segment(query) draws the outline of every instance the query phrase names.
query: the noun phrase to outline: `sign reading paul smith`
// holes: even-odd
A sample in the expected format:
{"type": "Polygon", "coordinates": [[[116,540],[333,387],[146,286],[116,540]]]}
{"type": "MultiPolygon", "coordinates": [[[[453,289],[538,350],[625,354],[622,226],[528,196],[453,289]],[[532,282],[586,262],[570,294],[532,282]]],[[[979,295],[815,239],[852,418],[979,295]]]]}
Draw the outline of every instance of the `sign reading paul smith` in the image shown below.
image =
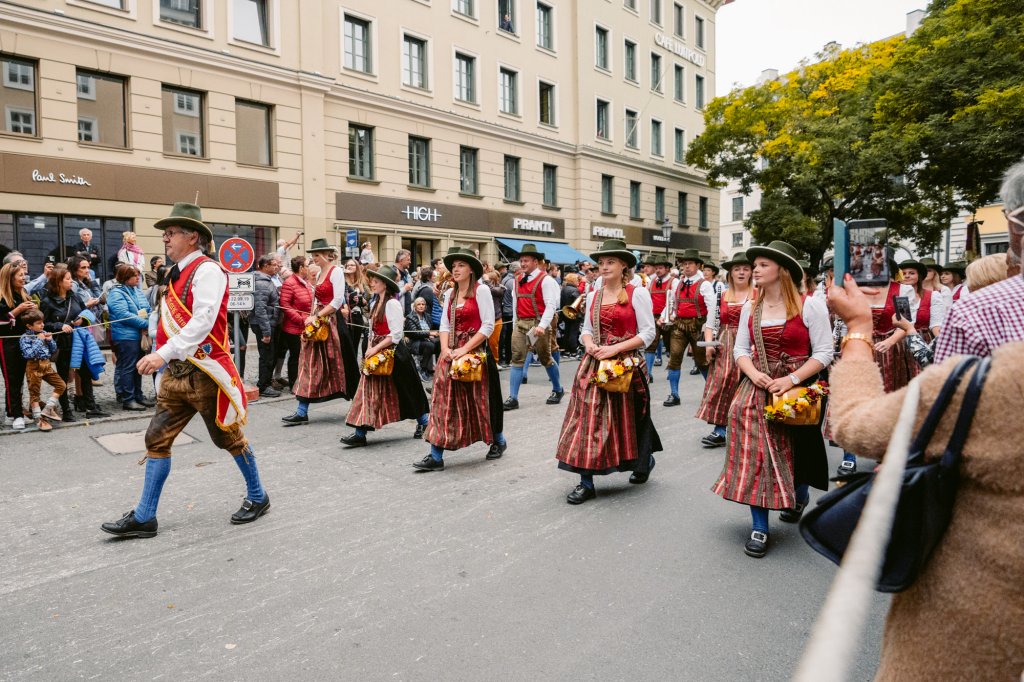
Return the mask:
{"type": "Polygon", "coordinates": [[[659,46],[672,52],[682,58],[701,67],[706,66],[706,57],[703,55],[671,37],[667,36],[659,32],[655,36],[655,43],[659,46]]]}
{"type": "Polygon", "coordinates": [[[459,205],[438,203],[388,197],[379,197],[343,192],[336,192],[336,220],[348,222],[399,225],[446,230],[462,230],[509,234],[542,235],[555,238],[565,238],[564,219],[513,213],[459,205]]]}

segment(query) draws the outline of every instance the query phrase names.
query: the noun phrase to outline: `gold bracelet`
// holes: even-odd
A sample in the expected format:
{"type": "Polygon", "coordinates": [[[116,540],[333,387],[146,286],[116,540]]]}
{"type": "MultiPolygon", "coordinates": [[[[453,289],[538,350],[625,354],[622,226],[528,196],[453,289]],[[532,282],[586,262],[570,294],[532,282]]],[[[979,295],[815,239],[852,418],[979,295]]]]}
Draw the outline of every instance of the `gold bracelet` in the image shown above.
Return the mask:
{"type": "Polygon", "coordinates": [[[840,352],[841,354],[845,347],[850,340],[858,340],[867,343],[874,352],[874,343],[872,337],[868,335],[859,333],[850,333],[845,336],[842,341],[840,347],[840,352]]]}

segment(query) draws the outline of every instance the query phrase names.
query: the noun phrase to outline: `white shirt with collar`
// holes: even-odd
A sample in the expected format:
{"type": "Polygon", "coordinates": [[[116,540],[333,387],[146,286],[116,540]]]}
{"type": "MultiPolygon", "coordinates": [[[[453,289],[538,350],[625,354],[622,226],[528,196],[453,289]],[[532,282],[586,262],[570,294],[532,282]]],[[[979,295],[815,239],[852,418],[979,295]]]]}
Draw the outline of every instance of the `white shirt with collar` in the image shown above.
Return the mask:
{"type": "MultiPolygon", "coordinates": [[[[189,322],[181,328],[180,332],[155,351],[166,363],[172,360],[184,360],[194,353],[199,344],[203,342],[210,333],[216,321],[228,283],[227,275],[218,263],[211,260],[201,264],[196,268],[191,282],[192,302],[192,316],[189,322]]],[[[185,256],[176,264],[180,272],[204,254],[197,250],[185,256]]],[[[183,301],[187,298],[189,291],[184,291],[183,301]]]]}
{"type": "MultiPolygon", "coordinates": [[[[547,276],[541,281],[541,295],[545,305],[545,310],[536,326],[546,331],[550,325],[554,315],[560,308],[560,287],[553,277],[547,276]]],[[[518,299],[518,284],[513,290],[513,322],[518,321],[517,303],[518,299]]],[[[522,283],[526,284],[533,280],[543,272],[539,267],[527,275],[525,275],[522,283]]]]}
{"type": "MultiPolygon", "coordinates": [[[[636,272],[631,279],[629,284],[635,287],[642,288],[646,288],[649,284],[645,286],[642,277],[636,272]]],[[[603,276],[598,276],[595,280],[592,288],[595,290],[603,286],[603,276]]],[[[652,277],[650,281],[654,281],[652,277]]]]}
{"type": "Polygon", "coordinates": [[[704,278],[703,273],[699,272],[691,277],[681,277],[675,281],[670,291],[665,309],[661,318],[664,323],[672,323],[676,318],[677,299],[679,287],[699,283],[698,292],[704,299],[707,310],[707,319],[714,319],[717,314],[717,295],[712,284],[704,278]]]}
{"type": "Polygon", "coordinates": [[[402,304],[398,299],[388,297],[386,301],[384,312],[389,331],[389,335],[394,345],[400,343],[403,337],[404,329],[404,309],[402,304]]]}
{"type": "MultiPolygon", "coordinates": [[[[808,331],[811,347],[810,358],[819,361],[823,367],[828,367],[833,359],[834,349],[832,331],[828,310],[825,303],[821,298],[812,296],[804,301],[802,307],[802,319],[808,331]]],[[[750,334],[750,320],[753,304],[749,300],[743,307],[733,351],[734,359],[753,356],[753,341],[750,334]]],[[[783,319],[761,319],[761,328],[785,325],[787,321],[783,319]]]]}
{"type": "MultiPolygon", "coordinates": [[[[489,338],[494,331],[495,321],[493,302],[489,287],[484,284],[477,284],[475,297],[481,322],[481,327],[478,332],[489,338]]],[[[438,332],[450,333],[452,330],[448,312],[449,303],[455,288],[453,287],[444,292],[442,306],[442,313],[438,332]]],[[[465,301],[460,301],[457,307],[462,308],[465,301]]]]}
{"type": "MultiPolygon", "coordinates": [[[[638,336],[644,341],[641,348],[645,348],[651,344],[655,337],[655,322],[653,314],[653,306],[649,291],[643,287],[635,287],[633,292],[632,305],[637,320],[638,336]]],[[[597,289],[587,295],[584,320],[582,326],[581,335],[595,336],[592,321],[592,309],[596,297],[597,289]]]]}

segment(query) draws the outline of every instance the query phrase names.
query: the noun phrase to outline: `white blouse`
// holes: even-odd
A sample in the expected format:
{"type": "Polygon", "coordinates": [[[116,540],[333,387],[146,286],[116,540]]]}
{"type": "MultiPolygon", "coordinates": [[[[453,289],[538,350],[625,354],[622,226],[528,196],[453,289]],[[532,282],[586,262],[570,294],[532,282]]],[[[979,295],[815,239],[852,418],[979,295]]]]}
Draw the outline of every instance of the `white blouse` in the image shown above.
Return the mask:
{"type": "MultiPolygon", "coordinates": [[[[929,309],[930,315],[929,323],[929,328],[940,327],[944,325],[947,308],[947,302],[941,291],[932,291],[929,309]]],[[[911,312],[915,322],[921,305],[922,299],[916,295],[912,286],[910,288],[912,292],[911,297],[911,312]]]]}
{"type": "MultiPolygon", "coordinates": [[[[649,290],[643,287],[634,287],[632,302],[637,321],[638,335],[643,341],[643,347],[649,346],[653,341],[656,333],[653,312],[653,305],[649,290]]],[[[581,335],[590,335],[593,339],[595,335],[592,323],[592,308],[596,292],[592,292],[587,295],[585,308],[586,312],[583,323],[581,335]]]]}
{"type": "Polygon", "coordinates": [[[386,301],[384,313],[388,325],[389,335],[394,345],[400,343],[403,337],[404,329],[404,309],[402,303],[396,299],[389,297],[386,301]]]}
{"type": "MultiPolygon", "coordinates": [[[[808,330],[811,344],[811,358],[822,363],[823,367],[827,367],[831,364],[834,353],[832,331],[828,310],[824,302],[819,297],[810,297],[803,303],[802,319],[808,330]]],[[[752,302],[748,302],[743,306],[733,353],[735,359],[752,356],[752,341],[749,330],[752,302]]],[[[785,325],[786,320],[777,319],[771,320],[761,319],[761,328],[785,325]]]]}
{"type": "MultiPolygon", "coordinates": [[[[478,284],[476,290],[475,299],[478,307],[481,320],[481,327],[478,331],[486,337],[490,337],[493,332],[495,319],[493,301],[490,290],[486,285],[478,284]]],[[[449,301],[456,288],[450,288],[444,294],[442,304],[442,312],[439,331],[449,333],[451,328],[448,312],[449,301]]],[[[458,308],[462,308],[465,302],[460,302],[458,308]]]]}

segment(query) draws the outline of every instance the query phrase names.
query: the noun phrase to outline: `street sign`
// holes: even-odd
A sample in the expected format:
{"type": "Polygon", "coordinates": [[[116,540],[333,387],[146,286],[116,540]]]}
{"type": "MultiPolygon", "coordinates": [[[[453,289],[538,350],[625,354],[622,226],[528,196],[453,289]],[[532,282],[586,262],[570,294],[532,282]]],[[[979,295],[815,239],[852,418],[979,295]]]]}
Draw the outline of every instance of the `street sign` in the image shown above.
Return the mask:
{"type": "Polygon", "coordinates": [[[243,273],[251,269],[255,260],[254,250],[251,244],[244,239],[237,237],[232,237],[224,241],[218,252],[219,261],[229,273],[243,273]]]}
{"type": "Polygon", "coordinates": [[[246,292],[229,292],[228,306],[227,310],[230,312],[241,311],[252,311],[254,308],[254,294],[246,292]]]}
{"type": "Polygon", "coordinates": [[[229,273],[229,289],[232,293],[241,292],[254,292],[254,275],[250,273],[229,273]]]}
{"type": "Polygon", "coordinates": [[[346,230],[345,245],[346,256],[358,258],[359,254],[358,234],[358,230],[346,230]]]}

